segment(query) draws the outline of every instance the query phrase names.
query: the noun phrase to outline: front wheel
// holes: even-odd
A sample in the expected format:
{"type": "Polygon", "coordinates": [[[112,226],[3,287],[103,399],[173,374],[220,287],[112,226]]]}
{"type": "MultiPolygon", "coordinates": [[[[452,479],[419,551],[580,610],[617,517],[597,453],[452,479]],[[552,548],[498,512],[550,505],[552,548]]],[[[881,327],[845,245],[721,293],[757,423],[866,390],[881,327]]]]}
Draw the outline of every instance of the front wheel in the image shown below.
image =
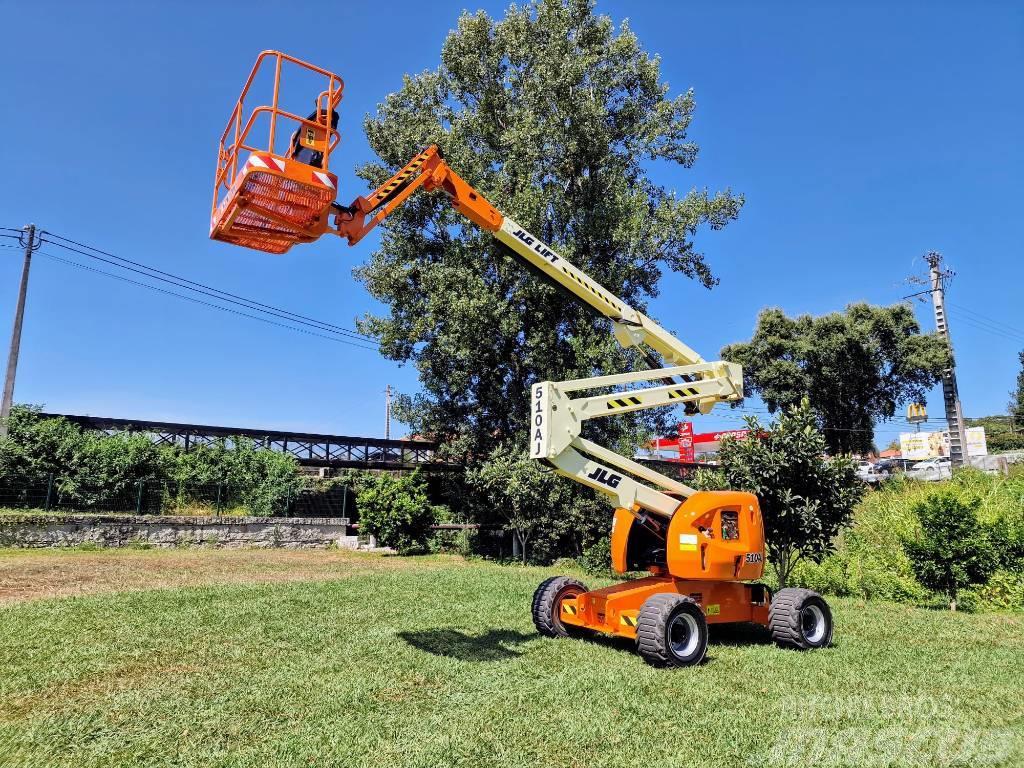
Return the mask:
{"type": "Polygon", "coordinates": [[[691,599],[682,595],[665,593],[653,595],[644,602],[638,615],[636,642],[637,651],[648,664],[660,667],[679,667],[695,665],[702,661],[706,652],[708,640],[708,629],[703,610],[691,599]]]}
{"type": "Polygon", "coordinates": [[[550,637],[583,637],[590,633],[585,629],[574,625],[566,624],[561,621],[562,602],[567,598],[574,598],[588,591],[585,585],[577,580],[567,577],[551,577],[542,582],[535,591],[532,602],[532,619],[540,634],[550,637]]]}
{"type": "Polygon", "coordinates": [[[785,588],[777,592],[772,598],[769,610],[769,628],[773,641],[781,647],[805,650],[826,647],[831,643],[833,632],[833,621],[831,612],[825,600],[816,592],[799,588],[785,588]]]}

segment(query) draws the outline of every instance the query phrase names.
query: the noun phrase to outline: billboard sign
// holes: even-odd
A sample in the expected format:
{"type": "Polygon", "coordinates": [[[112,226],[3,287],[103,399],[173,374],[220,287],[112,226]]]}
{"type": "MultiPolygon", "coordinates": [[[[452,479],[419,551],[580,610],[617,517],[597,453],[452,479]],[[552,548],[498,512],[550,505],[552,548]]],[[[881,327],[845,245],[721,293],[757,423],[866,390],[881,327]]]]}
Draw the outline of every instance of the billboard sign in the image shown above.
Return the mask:
{"type": "Polygon", "coordinates": [[[948,455],[948,440],[945,432],[913,432],[900,434],[900,448],[902,458],[917,461],[948,455]]]}
{"type": "MultiPolygon", "coordinates": [[[[917,432],[900,434],[900,447],[902,458],[918,461],[932,458],[949,456],[949,444],[948,431],[939,432],[917,432]]],[[[984,427],[972,427],[965,430],[967,456],[983,456],[988,455],[986,437],[984,427]]]]}
{"type": "Polygon", "coordinates": [[[966,434],[967,452],[968,456],[988,456],[986,435],[984,427],[970,427],[965,430],[966,434]]]}

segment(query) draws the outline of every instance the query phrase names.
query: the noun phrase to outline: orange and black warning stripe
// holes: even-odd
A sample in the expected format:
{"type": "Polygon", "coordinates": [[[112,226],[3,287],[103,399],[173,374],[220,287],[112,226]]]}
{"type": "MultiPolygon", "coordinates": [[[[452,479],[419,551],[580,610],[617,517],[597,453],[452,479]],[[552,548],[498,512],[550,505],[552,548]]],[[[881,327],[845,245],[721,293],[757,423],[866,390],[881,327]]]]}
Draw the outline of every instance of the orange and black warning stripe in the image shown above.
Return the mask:
{"type": "Polygon", "coordinates": [[[377,202],[382,201],[394,192],[399,186],[408,181],[420,168],[425,162],[427,158],[427,153],[421,153],[401,172],[392,179],[374,195],[377,202]]]}

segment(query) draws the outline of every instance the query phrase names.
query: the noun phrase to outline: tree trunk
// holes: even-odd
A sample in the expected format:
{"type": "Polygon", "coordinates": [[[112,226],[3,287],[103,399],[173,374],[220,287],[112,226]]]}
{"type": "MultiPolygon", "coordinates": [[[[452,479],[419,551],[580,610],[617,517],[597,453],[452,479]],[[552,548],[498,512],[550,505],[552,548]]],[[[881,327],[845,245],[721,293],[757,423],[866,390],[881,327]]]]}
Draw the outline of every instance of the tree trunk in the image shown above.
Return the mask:
{"type": "Polygon", "coordinates": [[[778,552],[772,559],[772,566],[776,573],[780,590],[787,586],[791,568],[790,563],[791,558],[789,553],[778,552]]]}

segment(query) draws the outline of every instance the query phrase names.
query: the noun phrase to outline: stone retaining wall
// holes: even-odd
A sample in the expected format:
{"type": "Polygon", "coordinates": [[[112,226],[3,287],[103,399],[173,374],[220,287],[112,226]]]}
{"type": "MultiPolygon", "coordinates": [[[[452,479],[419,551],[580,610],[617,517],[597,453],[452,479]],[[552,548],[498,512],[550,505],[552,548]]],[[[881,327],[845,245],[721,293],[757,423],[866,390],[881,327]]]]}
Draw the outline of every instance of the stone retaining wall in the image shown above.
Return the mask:
{"type": "Polygon", "coordinates": [[[0,516],[0,546],[31,547],[55,547],[91,544],[108,547],[131,545],[147,545],[155,547],[191,546],[200,545],[230,548],[237,547],[323,548],[332,545],[356,549],[358,537],[349,535],[348,518],[199,517],[173,516],[62,515],[20,515],[0,516]]]}

